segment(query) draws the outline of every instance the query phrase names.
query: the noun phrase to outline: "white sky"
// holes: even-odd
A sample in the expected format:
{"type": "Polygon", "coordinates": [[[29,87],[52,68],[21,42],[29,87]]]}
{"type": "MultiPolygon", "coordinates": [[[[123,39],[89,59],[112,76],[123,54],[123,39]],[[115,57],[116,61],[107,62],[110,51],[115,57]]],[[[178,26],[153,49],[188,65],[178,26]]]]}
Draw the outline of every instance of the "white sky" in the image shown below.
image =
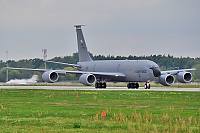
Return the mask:
{"type": "Polygon", "coordinates": [[[6,51],[8,51],[8,58],[16,60],[25,59],[43,58],[42,49],[48,49],[48,59],[58,56],[72,55],[72,53],[77,52],[77,48],[75,28],[73,26],[76,24],[84,24],[83,30],[89,51],[95,55],[119,55],[123,56],[134,55],[138,56],[143,55],[148,55],[169,54],[178,57],[182,56],[185,57],[200,57],[200,0],[125,0],[121,1],[111,0],[32,0],[0,0],[0,60],[6,60],[6,51]]]}

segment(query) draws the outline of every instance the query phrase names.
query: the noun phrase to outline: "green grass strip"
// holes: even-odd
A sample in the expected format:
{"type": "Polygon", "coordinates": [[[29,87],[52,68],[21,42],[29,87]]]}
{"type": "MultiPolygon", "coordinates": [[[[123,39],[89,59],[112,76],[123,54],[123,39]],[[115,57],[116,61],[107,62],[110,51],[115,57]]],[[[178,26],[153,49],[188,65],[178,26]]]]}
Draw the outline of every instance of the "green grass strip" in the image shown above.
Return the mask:
{"type": "Polygon", "coordinates": [[[0,132],[194,132],[198,133],[200,130],[200,92],[188,92],[140,91],[83,91],[79,90],[75,91],[63,90],[64,91],[54,90],[24,90],[12,89],[8,90],[0,89],[0,132]],[[106,116],[102,117],[102,111],[106,111],[106,116]]]}

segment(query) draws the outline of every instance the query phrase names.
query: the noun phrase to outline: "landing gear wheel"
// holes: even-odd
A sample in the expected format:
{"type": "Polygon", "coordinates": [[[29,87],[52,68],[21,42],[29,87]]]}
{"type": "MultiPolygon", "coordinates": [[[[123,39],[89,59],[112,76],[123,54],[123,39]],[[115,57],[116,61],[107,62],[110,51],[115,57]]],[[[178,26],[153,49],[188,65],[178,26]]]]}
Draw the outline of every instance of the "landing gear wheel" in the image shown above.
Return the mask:
{"type": "Polygon", "coordinates": [[[149,82],[148,89],[150,89],[150,84],[149,82]]]}
{"type": "Polygon", "coordinates": [[[132,88],[131,87],[130,83],[128,83],[127,86],[128,89],[132,88]]]}
{"type": "Polygon", "coordinates": [[[136,90],[137,89],[139,88],[139,84],[137,83],[135,83],[136,90]]]}
{"type": "Polygon", "coordinates": [[[102,88],[106,88],[107,86],[105,82],[102,83],[102,88]]]}
{"type": "Polygon", "coordinates": [[[145,84],[145,89],[150,89],[150,84],[151,83],[147,82],[145,84]]]}
{"type": "Polygon", "coordinates": [[[147,89],[147,85],[146,82],[144,88],[147,89]]]}
{"type": "Polygon", "coordinates": [[[105,82],[96,82],[95,84],[95,88],[106,88],[107,86],[105,82]]]}
{"type": "Polygon", "coordinates": [[[138,89],[139,88],[139,84],[137,83],[128,83],[127,86],[128,89],[138,89]]]}
{"type": "Polygon", "coordinates": [[[100,86],[99,82],[96,82],[95,84],[95,88],[99,88],[100,86]]]}

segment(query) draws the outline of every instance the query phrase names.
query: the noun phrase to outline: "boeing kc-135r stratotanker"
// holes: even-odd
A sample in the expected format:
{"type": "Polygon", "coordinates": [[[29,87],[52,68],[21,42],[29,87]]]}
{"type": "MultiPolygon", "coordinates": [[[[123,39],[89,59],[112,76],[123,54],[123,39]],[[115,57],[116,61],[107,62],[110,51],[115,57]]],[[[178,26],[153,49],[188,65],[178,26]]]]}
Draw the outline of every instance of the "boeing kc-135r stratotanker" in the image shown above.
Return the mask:
{"type": "MultiPolygon", "coordinates": [[[[52,83],[58,81],[59,75],[74,74],[78,75],[81,83],[85,85],[91,85],[95,84],[95,88],[106,88],[106,82],[127,82],[127,88],[139,88],[138,82],[146,82],[151,81],[158,77],[159,83],[165,86],[169,86],[174,83],[175,79],[173,75],[176,75],[177,80],[182,83],[187,83],[191,82],[192,78],[192,74],[187,71],[196,70],[194,69],[185,69],[165,71],[161,71],[159,67],[155,62],[148,60],[104,60],[94,61],[89,55],[85,41],[82,30],[82,25],[75,25],[77,35],[78,51],[79,57],[79,61],[77,64],[73,64],[57,62],[49,61],[50,62],[62,64],[73,67],[78,69],[79,71],[56,70],[37,69],[25,68],[12,68],[8,67],[8,69],[20,70],[37,71],[43,72],[42,77],[44,81],[52,83]]],[[[150,85],[149,83],[145,85],[145,89],[146,88],[150,89],[150,85]]]]}

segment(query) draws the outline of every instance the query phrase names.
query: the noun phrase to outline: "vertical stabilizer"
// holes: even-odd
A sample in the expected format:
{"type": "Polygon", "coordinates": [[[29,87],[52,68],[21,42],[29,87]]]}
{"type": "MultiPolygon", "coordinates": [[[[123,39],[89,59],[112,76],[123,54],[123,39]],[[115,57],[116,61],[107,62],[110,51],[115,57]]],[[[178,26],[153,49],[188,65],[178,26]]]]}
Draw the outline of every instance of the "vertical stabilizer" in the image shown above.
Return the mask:
{"type": "Polygon", "coordinates": [[[81,27],[82,26],[84,25],[75,25],[77,34],[77,39],[78,47],[79,61],[80,62],[92,61],[92,60],[88,52],[87,48],[83,34],[81,27]]]}

